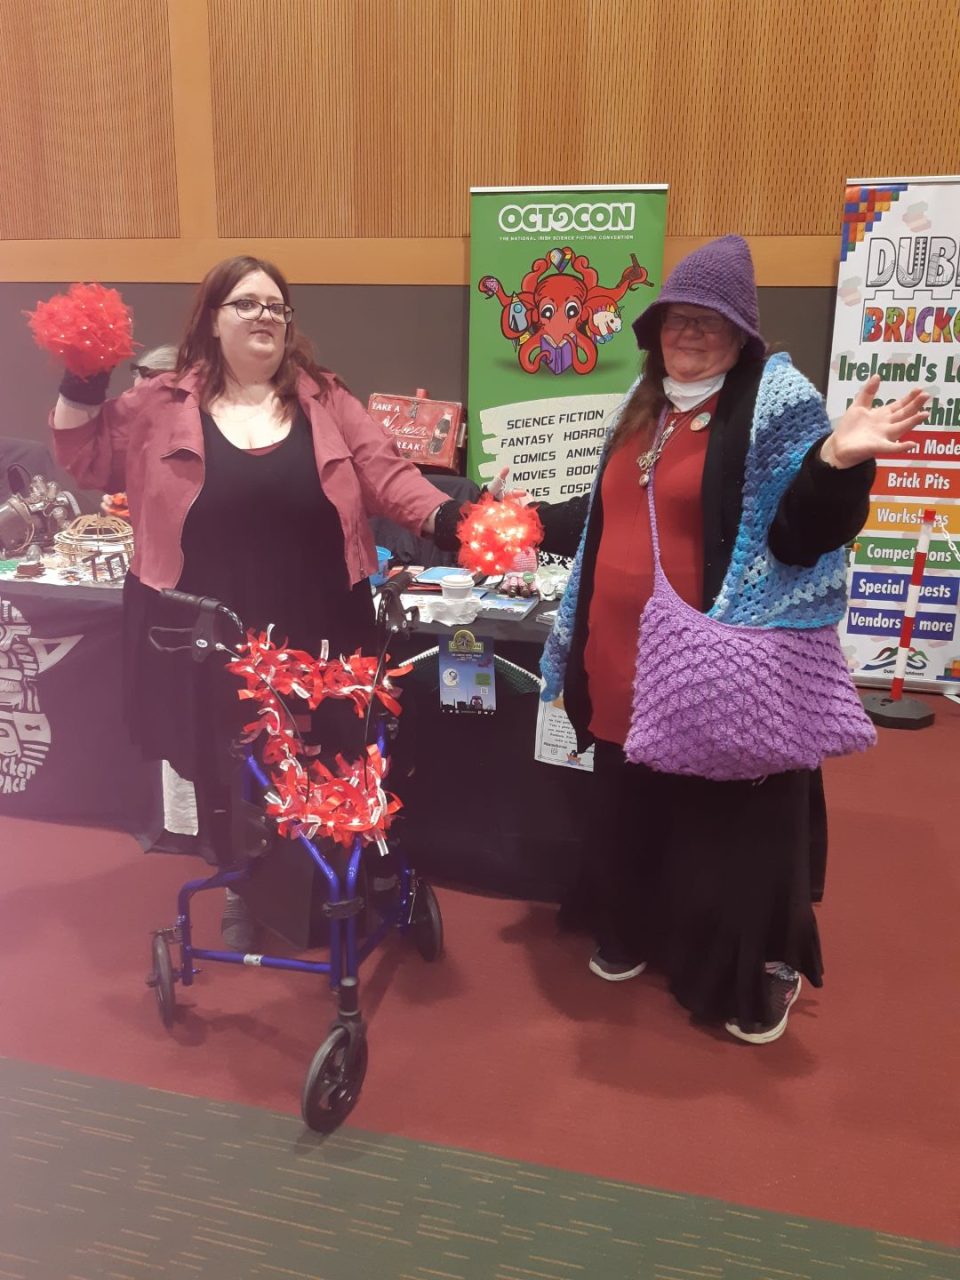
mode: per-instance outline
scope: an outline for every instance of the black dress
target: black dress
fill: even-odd
[[[320,486],[309,421],[299,408],[288,435],[269,452],[250,452],[231,445],[208,414],[202,414],[205,467],[204,484],[186,518],[181,541],[185,564],[177,586],[182,591],[216,598],[229,606],[249,628],[263,630],[272,622],[276,639],[317,654],[328,639],[331,655],[372,650],[375,634],[372,594],[367,580],[350,587],[345,561],[343,533],[337,511]],[[149,642],[149,629],[192,627],[194,618],[128,574],[124,592],[125,703],[130,734],[148,757],[168,760],[180,775],[197,783],[198,797],[225,782],[230,741],[250,709],[236,697],[239,684],[216,659],[196,664],[189,652],[159,653]],[[361,745],[361,722],[346,703],[326,702],[314,713],[312,738],[330,752],[354,753]]]
[[[671,991],[696,1017],[713,1022],[736,1016],[742,1025],[769,1023],[764,962],[781,960],[800,972],[816,987],[821,986],[823,969],[818,929],[812,907],[814,864],[811,853],[815,838],[812,797],[819,788],[818,774],[802,771],[772,775],[759,782],[718,782],[695,777],[666,775],[625,761],[620,744],[596,741],[591,819],[581,892],[595,897],[593,925],[605,950],[647,960],[667,975]]]

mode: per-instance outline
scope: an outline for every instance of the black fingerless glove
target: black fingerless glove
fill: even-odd
[[[100,406],[105,400],[111,374],[111,370],[104,370],[85,378],[66,370],[59,387],[59,394],[65,399],[75,404],[93,407]]]
[[[464,504],[457,500],[451,499],[441,505],[438,509],[435,516],[433,539],[435,544],[439,549],[449,551],[457,551],[460,545],[457,536],[457,527],[460,521]]]

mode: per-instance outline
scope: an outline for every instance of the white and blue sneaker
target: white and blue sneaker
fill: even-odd
[[[780,1038],[786,1029],[789,1013],[800,992],[802,983],[800,974],[788,965],[779,962],[766,964],[766,972],[770,990],[771,1020],[765,1024],[749,1024],[745,1027],[735,1020],[727,1021],[724,1027],[729,1034],[747,1043],[756,1044],[770,1043]]]

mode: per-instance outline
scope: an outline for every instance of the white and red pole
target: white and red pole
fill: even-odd
[[[923,509],[920,532],[915,551],[902,622],[890,693],[872,693],[861,695],[863,706],[870,719],[877,725],[890,728],[917,729],[927,727],[934,722],[935,715],[928,705],[918,699],[903,697],[904,680],[929,546],[936,517],[935,509]]]
[[[930,541],[936,516],[935,510],[926,508],[923,512],[920,532],[915,552],[902,623],[890,694],[891,700],[896,701],[902,699],[906,667]]]

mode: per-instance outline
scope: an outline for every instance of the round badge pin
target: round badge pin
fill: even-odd
[[[707,428],[711,420],[711,414],[708,412],[703,412],[695,416],[691,423],[691,430],[695,432],[701,431]]]

